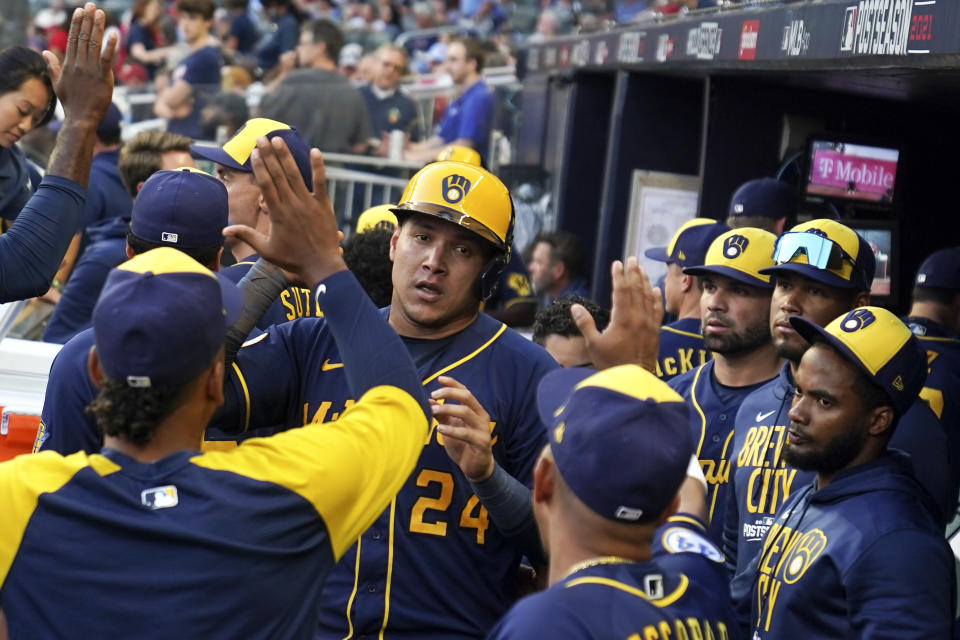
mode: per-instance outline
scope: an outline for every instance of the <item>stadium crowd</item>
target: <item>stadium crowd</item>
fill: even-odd
[[[611,300],[591,300],[587,253],[576,234],[545,230],[519,243],[515,198],[487,164],[495,104],[482,69],[510,59],[518,41],[504,2],[263,2],[264,26],[246,1],[138,0],[119,22],[90,3],[72,10],[56,4],[35,16],[30,45],[0,51],[0,297],[7,301],[41,296],[53,309],[42,339],[63,345],[52,364],[34,451],[0,463],[0,637],[306,638],[951,638],[957,625],[956,562],[943,534],[956,515],[960,488],[960,246],[936,250],[918,268],[905,317],[870,303],[876,251],[861,235],[835,218],[797,219],[797,188],[767,176],[748,181],[731,194],[727,219],[694,218],[645,256],[667,266],[662,283],[654,287],[634,256],[610,264]],[[353,216],[334,207],[321,151],[386,155],[399,129],[406,161],[422,164],[399,198]],[[589,16],[624,20],[697,2],[625,2],[595,7],[558,1],[542,8],[533,39]],[[116,82],[153,86],[164,127],[122,140],[123,114],[113,101]],[[431,130],[399,87],[401,76],[414,69],[448,74],[454,92]],[[54,142],[42,176],[17,144],[44,129]],[[263,96],[252,112],[233,90],[261,81]],[[472,35],[442,31],[394,44],[403,33],[449,25]]]

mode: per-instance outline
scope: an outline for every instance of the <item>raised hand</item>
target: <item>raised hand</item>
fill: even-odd
[[[105,114],[111,100],[114,86],[113,65],[117,44],[116,33],[110,33],[106,46],[102,46],[105,27],[105,14],[89,1],[84,7],[75,9],[72,16],[63,65],[51,51],[44,51],[43,55],[48,67],[56,94],[64,109],[66,122],[77,122],[95,127]]]
[[[625,265],[619,261],[613,262],[611,269],[613,287],[611,317],[608,326],[602,333],[598,331],[591,315],[583,306],[575,304],[571,306],[571,316],[585,338],[588,355],[598,370],[622,364],[637,364],[655,373],[659,341],[659,330],[663,314],[660,290],[651,286],[648,278],[635,257],[629,257]]]
[[[339,235],[333,209],[327,194],[325,172],[322,156],[319,150],[311,149],[311,161],[314,191],[312,195],[307,189],[295,162],[284,141],[279,136],[270,140],[262,136],[257,140],[257,148],[250,154],[253,173],[270,213],[271,225],[269,236],[260,233],[245,225],[233,225],[224,229],[224,235],[238,238],[253,247],[263,258],[287,271],[296,280],[311,287],[336,272],[346,268],[339,251]]]
[[[476,483],[488,479],[493,472],[495,463],[493,458],[489,416],[469,389],[451,377],[440,376],[437,381],[443,386],[431,393],[431,401],[434,417],[438,422],[437,429],[443,437],[443,445],[451,459],[456,463],[469,481]]]

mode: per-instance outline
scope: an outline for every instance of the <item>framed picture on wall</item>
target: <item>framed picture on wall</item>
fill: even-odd
[[[644,257],[644,250],[654,247],[667,245],[674,234],[681,225],[697,215],[701,180],[699,176],[641,170],[634,170],[624,250],[624,256],[636,255],[653,284],[657,282],[666,272],[666,264]]]

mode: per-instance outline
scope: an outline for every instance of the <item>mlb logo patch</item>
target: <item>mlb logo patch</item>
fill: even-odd
[[[161,241],[165,242],[174,243],[178,243],[178,234],[174,233],[166,232],[161,232]]]
[[[178,503],[178,497],[177,488],[173,485],[157,487],[144,490],[141,494],[141,501],[144,506],[154,510],[175,507]]]

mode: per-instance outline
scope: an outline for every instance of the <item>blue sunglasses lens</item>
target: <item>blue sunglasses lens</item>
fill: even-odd
[[[808,264],[819,269],[839,268],[842,258],[842,250],[832,241],[816,234],[805,232],[788,232],[779,238],[774,251],[774,259],[778,264],[789,262],[801,254],[806,256]]]

